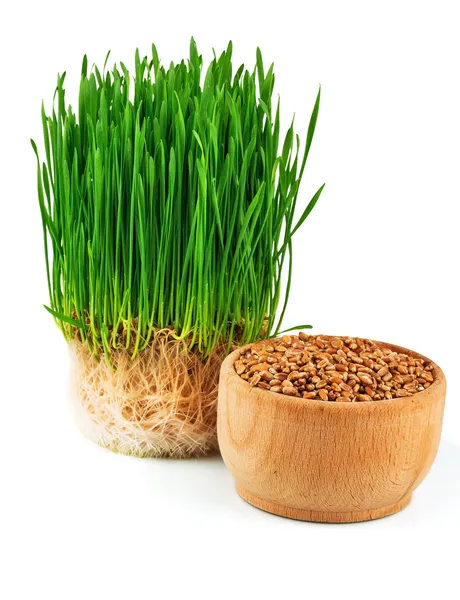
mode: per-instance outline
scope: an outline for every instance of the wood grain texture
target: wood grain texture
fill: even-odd
[[[369,403],[340,403],[294,398],[252,387],[235,373],[234,364],[244,348],[231,353],[222,364],[219,388],[218,413],[218,439],[224,462],[235,478],[238,493],[249,503],[269,512],[297,519],[324,522],[353,522],[378,518],[398,511],[409,503],[413,491],[425,477],[435,459],[441,434],[446,385],[444,373],[435,364],[433,385],[423,391],[408,397]],[[409,355],[427,358],[398,346],[378,342],[378,344]]]

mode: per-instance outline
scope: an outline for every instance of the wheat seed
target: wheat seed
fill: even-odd
[[[432,363],[421,358],[417,358],[382,347],[367,339],[314,336],[309,336],[302,332],[297,336],[284,335],[278,343],[263,341],[256,343],[243,353],[235,365],[236,373],[248,381],[253,386],[290,396],[325,401],[348,402],[371,402],[406,397],[428,388],[434,381]]]

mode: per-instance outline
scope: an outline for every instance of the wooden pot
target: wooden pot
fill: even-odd
[[[218,412],[218,440],[224,462],[235,478],[237,491],[244,500],[261,509],[282,516],[315,522],[355,522],[379,518],[399,511],[410,502],[413,490],[421,483],[435,459],[440,439],[446,389],[445,376],[440,368],[434,364],[434,381],[430,387],[411,396],[390,400],[360,403],[339,403],[290,397],[251,386],[236,374],[234,364],[247,347],[231,352],[222,364],[219,387]],[[426,358],[402,347],[377,342],[381,346],[416,357]]]

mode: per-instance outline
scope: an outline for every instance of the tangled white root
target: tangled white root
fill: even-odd
[[[114,350],[111,357],[115,371],[108,363],[104,356],[97,360],[91,354],[86,344],[75,340],[70,346],[75,365],[74,398],[80,427],[85,435],[103,446],[120,453],[142,457],[173,457],[180,458],[206,454],[217,449],[216,423],[218,379],[221,362],[225,353],[224,348],[218,348],[204,362],[199,353],[188,350],[184,342],[176,340],[166,332],[160,330],[146,349],[131,359],[128,351]]]

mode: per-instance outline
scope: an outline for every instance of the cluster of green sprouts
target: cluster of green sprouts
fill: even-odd
[[[126,347],[134,356],[148,345],[156,331],[166,328],[206,356],[220,343],[247,343],[279,332],[291,283],[292,236],[307,217],[321,194],[322,186],[295,222],[294,217],[298,192],[315,129],[320,99],[319,92],[311,117],[303,154],[299,155],[300,142],[290,125],[279,153],[280,107],[271,105],[274,83],[273,64],[265,73],[259,49],[253,73],[242,66],[233,74],[231,42],[219,58],[215,57],[202,78],[202,59],[192,38],[189,61],[163,68],[154,45],[150,61],[136,53],[134,78],[123,63],[106,72],[106,59],[102,73],[95,67],[88,73],[86,56],[83,61],[77,113],[65,102],[64,75],[59,76],[51,117],[42,112],[46,161],[41,164],[36,146],[32,140],[38,163],[38,192],[43,228],[51,313],[69,341],[78,335],[96,354]],[[281,275],[286,256],[288,260],[287,282],[283,285]],[[281,300],[282,308],[277,322],[274,315]]]

